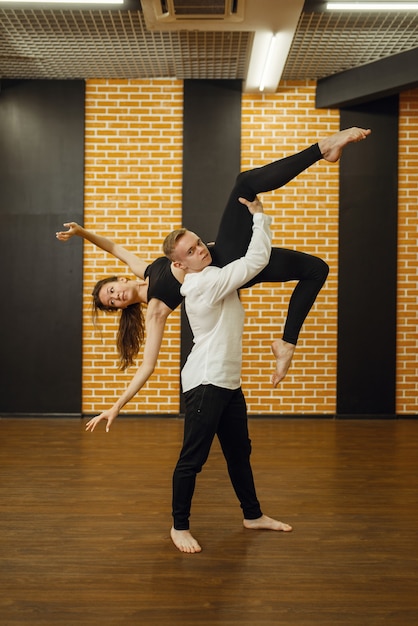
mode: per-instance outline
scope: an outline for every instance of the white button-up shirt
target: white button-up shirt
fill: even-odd
[[[233,390],[239,388],[241,381],[242,353],[242,337],[244,322],[244,311],[236,290],[257,275],[268,263],[271,251],[271,233],[270,228],[271,218],[263,213],[254,213],[253,218],[253,233],[246,255],[222,268],[210,266],[199,272],[186,274],[181,292],[185,299],[185,308],[194,338],[194,345],[182,370],[181,378],[184,393],[202,384],[209,384]]]

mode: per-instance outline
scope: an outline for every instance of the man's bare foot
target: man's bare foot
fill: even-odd
[[[350,143],[358,142],[365,139],[371,133],[371,129],[364,129],[356,127],[354,127],[340,131],[333,135],[319,141],[318,144],[319,148],[324,159],[330,162],[337,162],[341,155],[343,148]]]
[[[276,520],[265,515],[263,515],[259,518],[250,520],[246,519],[243,520],[243,524],[245,528],[250,529],[261,529],[279,531],[288,532],[292,531],[292,527],[285,523]]]
[[[189,530],[177,530],[172,527],[170,533],[172,540],[174,544],[181,552],[188,553],[196,553],[201,551],[202,549],[198,543],[191,534]]]
[[[280,339],[274,341],[271,347],[276,360],[276,369],[272,376],[271,380],[274,388],[283,380],[287,373],[295,350],[295,345]]]

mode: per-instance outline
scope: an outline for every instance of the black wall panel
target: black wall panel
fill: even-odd
[[[217,233],[219,222],[236,177],[240,171],[241,129],[241,99],[242,85],[241,81],[186,80],[184,84],[184,105],[183,186],[183,226],[197,233],[205,242],[213,241]],[[191,348],[192,339],[186,315],[182,312],[181,364],[183,364]]]
[[[183,226],[199,234],[205,242],[213,241],[216,235],[221,216],[236,177],[240,171],[241,129],[241,95],[242,85],[241,81],[185,80],[184,85],[184,94],[183,183]]]
[[[0,247],[4,294],[8,296],[0,314],[2,370],[0,393],[0,414],[81,414],[82,248],[82,242],[78,241],[69,246],[55,240],[55,234],[69,218],[81,222],[83,218],[84,126],[84,81],[2,81],[0,95]]]
[[[360,415],[394,416],[396,396],[396,303],[397,261],[398,128],[398,95],[363,105],[341,110],[341,128],[347,128],[354,125],[372,129],[372,135],[360,145],[350,147],[345,150],[340,163],[340,195],[338,311],[337,414],[341,416]]]

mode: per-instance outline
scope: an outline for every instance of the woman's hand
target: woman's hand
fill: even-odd
[[[89,420],[86,425],[86,430],[93,432],[95,428],[101,420],[107,420],[106,428],[106,432],[109,432],[110,427],[112,423],[118,414],[115,410],[110,409],[103,412],[99,415]]]
[[[67,228],[68,228],[68,231],[60,231],[56,233],[56,238],[60,240],[61,241],[66,241],[75,235],[81,235],[82,229],[76,222],[70,222],[62,224]]]

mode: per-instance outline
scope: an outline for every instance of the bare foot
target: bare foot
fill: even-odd
[[[338,161],[341,155],[343,148],[350,143],[358,142],[365,139],[371,133],[371,129],[364,129],[356,127],[353,127],[348,129],[340,131],[333,135],[319,141],[318,144],[319,148],[324,159],[330,162],[334,162]]]
[[[274,341],[271,347],[276,360],[276,369],[272,376],[271,380],[274,388],[283,380],[287,373],[295,350],[295,345],[280,339]]]
[[[172,540],[174,544],[181,552],[188,553],[196,553],[201,551],[203,549],[201,547],[191,534],[189,530],[177,530],[172,527],[170,533]]]
[[[279,531],[288,532],[292,531],[292,527],[285,523],[276,520],[265,515],[260,516],[262,517],[252,520],[244,519],[243,522],[244,527],[248,529],[261,529]]]

